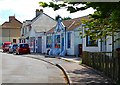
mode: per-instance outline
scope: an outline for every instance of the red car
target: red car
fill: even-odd
[[[21,44],[22,43],[18,44],[18,45],[15,52],[17,54],[30,54],[30,49],[28,44],[23,43]]]
[[[2,46],[3,52],[8,52],[9,50],[9,46],[13,43],[9,42],[4,42]]]

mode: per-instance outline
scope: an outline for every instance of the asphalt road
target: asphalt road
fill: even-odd
[[[43,61],[38,60],[26,57],[23,56],[25,55],[15,55],[11,54],[3,53],[0,52],[0,54],[2,58],[2,83],[66,83],[65,78],[64,80],[64,76],[61,70],[55,66],[54,66]]]

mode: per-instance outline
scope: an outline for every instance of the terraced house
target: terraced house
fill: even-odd
[[[46,40],[45,42],[46,37],[45,36],[47,35],[45,35],[47,31],[49,31],[52,27],[56,25],[56,21],[48,15],[44,13],[42,9],[38,10],[40,9],[36,9],[36,16],[31,20],[27,20],[24,22],[23,23],[21,30],[21,34],[20,43],[29,43],[31,51],[32,52],[44,53],[45,48],[45,44]]]
[[[9,42],[7,41],[14,43],[18,43],[19,42],[20,34],[20,29],[22,25],[22,23],[18,20],[14,17],[16,16],[9,16],[9,21],[4,22],[2,25],[2,42]]]

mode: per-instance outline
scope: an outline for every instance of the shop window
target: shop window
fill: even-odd
[[[67,35],[67,40],[68,38],[67,43],[67,48],[71,48],[71,32],[68,32]]]
[[[52,36],[47,36],[46,39],[46,48],[51,48],[52,46]]]
[[[87,36],[86,39],[86,46],[98,46],[98,40],[93,40],[93,37],[91,36]]]
[[[60,48],[60,35],[55,35],[55,39],[54,37],[55,41],[55,48]]]

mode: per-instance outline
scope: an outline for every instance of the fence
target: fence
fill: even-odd
[[[120,67],[120,57],[119,59],[120,55],[118,58],[118,52],[112,52],[114,53],[110,52],[83,52],[83,64],[85,64],[104,73],[105,75],[109,77],[116,82],[118,82],[120,79],[120,69],[119,71]]]

